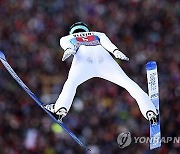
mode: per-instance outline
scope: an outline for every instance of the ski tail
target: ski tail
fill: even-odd
[[[47,110],[46,109],[43,105],[43,104],[37,96],[28,88],[15,72],[9,64],[6,59],[4,54],[0,50],[0,59],[2,63],[10,74],[15,80],[25,91],[42,109],[57,123],[71,136],[74,141],[75,141],[81,146],[85,149],[88,150],[90,150],[87,146],[78,139],[75,134],[72,133],[69,129],[63,122],[59,121]]]
[[[149,96],[154,105],[156,109],[159,114],[159,120],[157,124],[158,125],[154,125],[150,124],[150,149],[154,149],[160,147],[161,145],[161,138],[160,121],[160,117],[159,100],[159,91],[158,78],[157,65],[155,61],[151,61],[146,64],[147,77],[148,85],[148,90]]]

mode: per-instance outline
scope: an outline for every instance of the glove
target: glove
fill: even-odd
[[[120,51],[116,49],[116,51],[115,49],[113,53],[115,57],[120,59],[123,60],[129,61],[129,58],[125,56],[127,55],[124,54]]]
[[[72,55],[73,55],[77,52],[76,51],[71,49],[72,48],[67,48],[69,49],[66,49],[63,55],[62,61],[64,61],[69,57]]]

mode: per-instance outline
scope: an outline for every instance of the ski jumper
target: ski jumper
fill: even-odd
[[[71,106],[78,86],[89,79],[96,77],[102,78],[118,85],[126,89],[129,93],[136,101],[138,105],[143,116],[147,119],[146,112],[150,110],[154,111],[156,114],[156,109],[148,96],[134,81],[129,78],[118,64],[112,57],[109,53],[110,51],[112,54],[115,49],[118,49],[110,40],[104,33],[96,32],[80,32],[63,37],[60,39],[60,43],[61,47],[65,50],[70,48],[76,51],[76,53],[74,56],[68,76],[68,78],[65,83],[61,92],[55,104],[55,111],[58,111],[61,107],[65,107],[69,112]]]

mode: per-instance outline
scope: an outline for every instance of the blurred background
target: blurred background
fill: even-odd
[[[68,35],[69,27],[75,22],[82,21],[88,24],[91,30],[105,32],[112,42],[130,58],[130,62],[117,61],[130,78],[137,82],[143,90],[147,92],[147,85],[145,65],[148,61],[153,60],[157,61],[159,77],[160,91],[161,129],[163,137],[180,137],[180,131],[179,127],[180,121],[180,73],[179,69],[180,55],[180,1],[176,0],[94,0],[92,1],[86,0],[0,0],[0,48],[5,54],[8,61],[19,76],[27,85],[45,104],[55,102],[67,77],[71,62],[70,58],[66,63],[61,61],[63,51],[59,45],[59,40],[63,35]],[[177,154],[180,147],[178,143],[169,142],[168,144],[162,144],[161,148],[151,151],[150,152],[148,143],[140,144],[132,144],[123,150],[119,148],[116,140],[119,134],[125,131],[130,131],[134,137],[149,136],[149,124],[141,114],[135,101],[126,90],[114,84],[102,79],[94,78],[86,82],[78,87],[75,99],[68,115],[64,120],[65,124],[84,142],[88,144],[91,149],[93,154],[115,154],[122,153],[127,154],[131,153],[138,154]],[[85,153],[80,146],[71,139],[62,129],[58,127],[44,111],[22,90],[5,69],[0,63],[0,154],[76,154]]]

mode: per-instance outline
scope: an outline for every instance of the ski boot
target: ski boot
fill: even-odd
[[[43,106],[49,111],[50,112],[51,112],[54,117],[58,120],[62,122],[62,120],[67,114],[67,109],[65,107],[61,107],[56,113],[55,110],[55,104],[51,103],[53,104],[48,104]]]
[[[149,110],[149,112],[148,110],[146,114],[149,121],[151,125],[157,125],[157,124],[159,121],[159,115],[154,113],[153,111]]]

